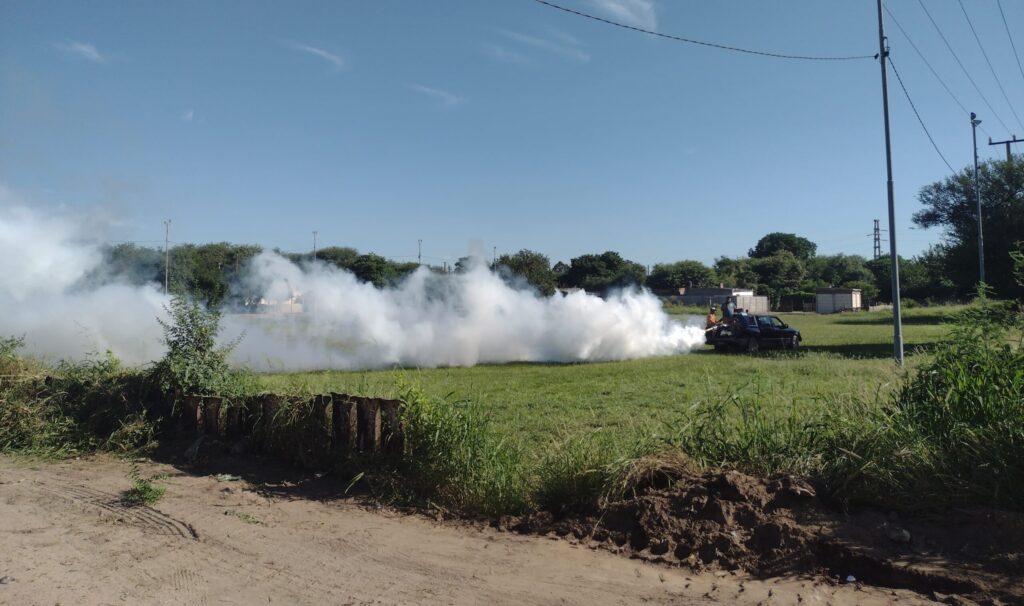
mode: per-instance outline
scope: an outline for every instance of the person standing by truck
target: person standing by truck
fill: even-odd
[[[714,305],[712,305],[709,310],[706,320],[706,328],[710,328],[717,324],[717,316],[716,318],[717,307]]]
[[[736,307],[736,303],[735,298],[730,296],[727,299],[725,304],[723,308],[723,319],[727,320],[731,320],[735,315]]]

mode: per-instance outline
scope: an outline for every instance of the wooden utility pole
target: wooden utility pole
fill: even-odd
[[[1001,145],[1005,144],[1006,154],[1006,158],[1007,162],[1012,162],[1012,157],[1011,144],[1017,143],[1024,142],[1024,139],[1018,139],[1015,134],[1011,140],[999,141],[992,141],[991,137],[989,137],[989,145]]]

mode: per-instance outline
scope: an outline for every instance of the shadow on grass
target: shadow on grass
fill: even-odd
[[[947,323],[951,321],[951,317],[947,314],[939,313],[931,313],[927,314],[916,314],[902,317],[902,324],[907,325],[939,325]],[[836,320],[835,324],[852,325],[891,325],[893,322],[892,315],[877,317],[847,317]]]
[[[814,352],[827,353],[852,358],[893,358],[893,343],[867,343],[862,344],[814,345],[806,345],[800,348],[805,352]],[[938,347],[939,342],[930,342],[928,343],[917,343],[913,345],[904,345],[905,355],[909,356],[918,353],[929,353]]]

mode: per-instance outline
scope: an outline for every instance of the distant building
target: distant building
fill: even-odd
[[[818,314],[829,314],[852,310],[858,310],[862,308],[861,290],[852,288],[818,288],[816,292],[815,309]]]
[[[663,298],[673,303],[690,306],[710,307],[712,305],[723,306],[729,297],[735,297],[737,308],[746,310],[752,313],[769,313],[769,305],[767,297],[755,295],[754,290],[746,288],[705,287],[707,288],[681,288],[678,295],[673,295]]]

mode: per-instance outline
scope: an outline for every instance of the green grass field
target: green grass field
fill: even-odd
[[[875,395],[892,389],[900,373],[893,363],[891,313],[873,312],[824,316],[804,313],[780,314],[784,321],[801,330],[805,345],[799,353],[765,352],[756,356],[716,353],[706,348],[684,355],[619,362],[584,364],[523,364],[485,365],[468,368],[408,369],[355,372],[319,372],[259,375],[260,387],[274,392],[342,392],[381,397],[395,397],[402,383],[418,386],[430,395],[469,400],[485,405],[493,422],[515,439],[538,444],[586,429],[605,428],[626,432],[639,427],[655,431],[661,423],[681,420],[695,404],[719,402],[732,396],[752,398],[765,407],[816,407],[824,403]],[[904,319],[904,332],[909,368],[948,331],[945,321],[958,307],[907,309]]]

